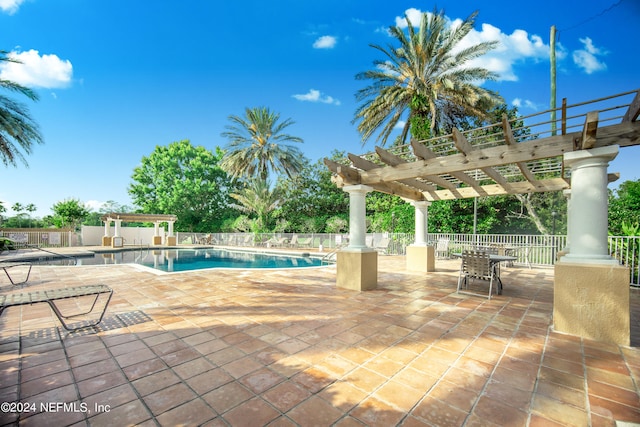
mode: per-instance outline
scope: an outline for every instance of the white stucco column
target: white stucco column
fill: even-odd
[[[120,231],[122,220],[120,219],[114,219],[115,224],[114,237],[120,237]]]
[[[106,237],[110,237],[110,230],[111,220],[108,219],[104,221],[104,236]]]
[[[366,246],[366,194],[374,190],[372,188],[364,185],[350,185],[343,187],[343,190],[349,193],[350,198],[349,221],[349,244],[345,251],[363,252],[374,251]]]
[[[155,222],[154,223],[154,236],[159,236],[159,222],[157,221]]]
[[[428,208],[431,204],[431,202],[425,201],[411,201],[415,209],[415,239],[413,245],[416,246],[426,246],[427,244],[426,238],[427,234],[428,220]]]
[[[570,189],[566,190],[563,190],[563,194],[566,200],[567,210],[567,235],[566,244],[562,251],[566,253],[570,253],[570,235],[572,227],[571,216],[572,215],[571,210],[571,190]]]
[[[616,260],[609,255],[608,246],[608,197],[607,186],[608,182],[607,171],[608,163],[617,156],[620,147],[612,146],[576,151],[564,154],[564,165],[571,169],[571,205],[568,221],[569,226],[568,237],[571,243],[570,253],[562,257],[562,261],[577,263],[606,264],[619,264]]]
[[[169,237],[173,237],[173,229],[174,221],[168,221],[168,235]]]

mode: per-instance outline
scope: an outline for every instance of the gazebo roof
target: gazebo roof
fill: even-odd
[[[325,165],[334,173],[334,182],[339,186],[362,184],[381,192],[397,195],[409,200],[426,201],[468,198],[482,196],[536,192],[558,191],[570,188],[571,180],[564,168],[562,155],[571,151],[615,145],[622,147],[640,145],[640,89],[579,104],[567,105],[565,99],[561,108],[560,128],[556,133],[549,118],[550,110],[509,121],[504,115],[502,122],[464,132],[454,129],[452,134],[424,141],[413,140],[410,144],[386,149],[376,147],[375,152],[361,155],[349,154],[343,163],[324,158]],[[619,179],[619,174],[609,174],[609,181]],[[514,128],[518,122],[525,122],[521,128]]]
[[[102,222],[103,221],[119,219],[128,222],[162,222],[177,221],[177,215],[153,214],[145,214],[123,213],[107,213],[101,217]]]

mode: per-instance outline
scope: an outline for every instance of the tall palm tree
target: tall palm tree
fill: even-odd
[[[229,194],[241,204],[234,206],[242,211],[249,213],[253,213],[257,216],[256,229],[253,231],[260,232],[265,231],[268,225],[270,215],[274,210],[278,208],[282,201],[281,195],[278,188],[272,189],[268,180],[257,179],[253,179],[248,182],[248,185],[237,193]]]
[[[22,104],[14,101],[0,92],[0,158],[5,166],[16,166],[18,159],[27,166],[27,163],[20,149],[26,154],[30,154],[34,143],[40,144],[43,143],[43,139],[36,124],[29,115],[28,109]],[[30,89],[8,80],[0,79],[0,89],[4,89],[11,92],[16,92],[26,96],[33,101],[39,100],[37,94]],[[9,57],[7,51],[0,50],[0,65],[4,62],[12,62],[17,63],[18,61]]]
[[[449,26],[443,11],[435,9],[433,13],[423,13],[417,31],[407,16],[408,34],[399,26],[390,27],[389,34],[399,43],[399,47],[370,45],[384,54],[385,59],[374,61],[376,68],[356,75],[357,80],[371,80],[370,85],[356,92],[356,100],[363,102],[357,109],[353,120],[362,136],[363,145],[375,132],[380,131],[377,140],[385,145],[391,133],[401,120],[405,111],[409,109],[409,118],[404,125],[401,137],[405,142],[411,123],[426,123],[432,135],[436,133],[443,116],[452,112],[458,115],[461,109],[466,115],[481,117],[486,116],[486,108],[502,99],[495,93],[477,86],[478,82],[497,79],[497,75],[484,68],[470,65],[470,61],[479,57],[496,47],[498,42],[484,42],[469,46],[461,43],[473,28],[477,11],[459,24]]]
[[[297,174],[302,170],[304,163],[304,154],[296,147],[282,143],[289,142],[302,143],[303,139],[282,132],[294,122],[290,119],[279,122],[281,114],[272,112],[267,107],[245,108],[245,116],[241,117],[233,115],[228,118],[233,123],[225,127],[228,131],[221,134],[230,142],[224,147],[225,153],[220,165],[226,172],[235,177],[257,177],[264,181],[268,178],[269,171],[283,172],[290,177]]]

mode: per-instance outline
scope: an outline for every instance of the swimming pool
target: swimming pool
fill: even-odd
[[[287,268],[316,267],[328,264],[320,258],[305,254],[297,255],[268,253],[208,248],[206,249],[159,249],[127,250],[104,253],[97,253],[92,257],[83,257],[77,258],[77,265],[123,264],[130,263],[137,264],[167,272],[174,272],[216,268],[232,268],[241,269],[264,268]]]

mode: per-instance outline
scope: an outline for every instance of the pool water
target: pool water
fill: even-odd
[[[214,268],[235,268],[240,269],[263,268],[288,268],[315,267],[327,264],[317,257],[285,255],[216,249],[210,248],[206,249],[169,249],[155,250],[151,249],[137,250],[129,250],[106,253],[98,253],[93,257],[85,257],[77,258],[77,265],[125,264],[134,263],[167,272],[187,271]]]

